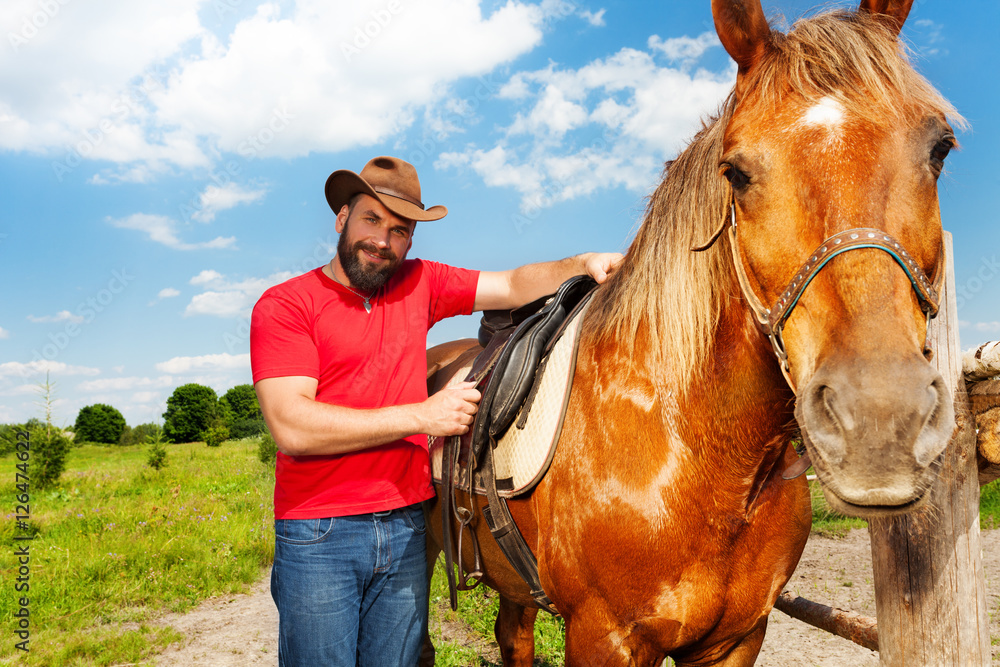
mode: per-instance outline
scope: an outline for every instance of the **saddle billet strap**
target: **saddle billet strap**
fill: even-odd
[[[471,525],[475,515],[474,508],[461,507],[456,500],[456,479],[461,451],[461,436],[451,436],[444,439],[442,456],[443,460],[441,497],[442,539],[451,608],[457,612],[457,590],[473,590],[482,578],[481,553],[477,537]],[[492,370],[512,330],[497,332],[475,359],[465,381],[475,381],[478,387]],[[470,533],[473,552],[473,571],[467,574],[461,559],[463,538],[466,531]],[[474,466],[474,456],[470,449],[470,458],[466,470],[468,495],[471,503],[473,498],[472,473]],[[458,523],[457,549],[453,550],[452,517]],[[458,560],[458,576],[456,576],[455,560],[456,556]]]
[[[449,601],[453,611],[457,611],[457,590],[473,590],[481,581],[483,574],[481,552],[475,531],[471,524],[475,516],[474,511],[456,502],[455,476],[461,449],[461,436],[451,436],[446,439],[443,454],[444,464],[442,474],[441,507],[442,523],[442,545],[445,556],[445,565],[449,589]],[[462,551],[463,539],[466,532],[470,533],[473,555],[473,568],[471,572],[466,572],[462,559]],[[452,536],[452,516],[458,524],[457,546],[453,551],[452,546],[455,541]],[[456,576],[456,557],[458,567]]]
[[[514,521],[505,499],[499,496],[496,484],[492,448],[488,447],[484,451],[481,477],[486,490],[488,506],[483,508],[483,514],[491,533],[515,572],[528,584],[532,598],[539,607],[558,617],[559,612],[541,586],[537,561],[534,555]]]

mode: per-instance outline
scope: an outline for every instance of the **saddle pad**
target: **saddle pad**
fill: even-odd
[[[534,397],[523,406],[514,423],[497,443],[493,455],[498,494],[503,497],[513,497],[530,491],[542,478],[550,465],[561,430],[572,385],[580,330],[586,308],[585,306],[567,326],[545,361],[545,369],[537,387],[533,387]],[[522,423],[524,409],[528,409],[526,420]]]
[[[545,369],[538,387],[533,388],[535,395],[525,404],[529,410],[523,428],[518,428],[523,416],[520,411],[515,421],[497,444],[494,453],[494,464],[497,480],[498,494],[503,497],[512,497],[528,492],[542,479],[554,455],[572,385],[581,325],[586,306],[576,314],[563,332],[545,361]],[[428,439],[433,481],[438,485],[442,481],[444,438],[432,437]],[[447,384],[451,386],[464,380],[473,366],[471,359],[465,367],[458,369]],[[465,477],[457,472],[456,486],[464,488],[462,481]],[[483,490],[477,479],[475,493],[484,494]],[[462,438],[463,448],[468,448],[468,434]],[[462,466],[468,460],[463,451]]]

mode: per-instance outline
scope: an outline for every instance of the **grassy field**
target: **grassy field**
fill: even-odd
[[[0,457],[0,472],[8,510],[0,527],[5,556],[0,560],[0,613],[5,621],[0,664],[51,665],[105,665],[145,663],[180,636],[150,621],[167,612],[182,612],[211,596],[242,592],[265,574],[273,556],[272,494],[274,469],[257,460],[257,441],[252,439],[210,448],[201,443],[168,446],[168,466],[157,472],[146,465],[147,447],[82,446],[70,452],[67,468],[55,488],[30,491],[30,521],[25,529],[16,522],[15,457]],[[486,643],[490,641],[497,607],[496,595],[483,587],[461,595],[458,613],[450,611],[443,568],[439,565],[431,587],[432,606],[431,627],[441,666],[491,665],[479,657],[481,651],[463,641],[444,641],[440,630],[446,621],[459,619]],[[540,612],[536,626],[537,657],[542,666],[563,664],[562,621]],[[865,523],[835,515],[815,488],[813,495],[814,533],[835,536]],[[982,488],[981,518],[984,529],[1000,526],[1000,482]],[[15,649],[21,597],[27,597],[30,626],[29,653]],[[14,552],[28,546],[27,580]],[[20,576],[31,590],[15,591]]]
[[[147,621],[167,611],[183,612],[211,595],[239,592],[260,578],[273,557],[272,491],[274,470],[256,458],[257,442],[249,439],[210,449],[201,443],[168,446],[168,466],[157,472],[146,465],[147,447],[84,446],[71,450],[66,470],[55,488],[31,491],[29,531],[17,526],[15,514],[15,460],[11,455],[0,460],[8,511],[0,528],[5,556],[0,561],[0,616],[6,621],[0,651],[0,662],[33,665],[101,665],[136,663],[178,638],[172,630],[148,626]],[[30,652],[16,650],[15,621],[21,597],[29,598]],[[13,553],[27,544],[29,552],[28,592],[14,590],[20,565]],[[34,533],[32,541],[14,539]]]

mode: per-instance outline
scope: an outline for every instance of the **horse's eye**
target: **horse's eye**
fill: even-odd
[[[932,168],[936,174],[940,174],[941,170],[943,169],[944,161],[956,144],[955,136],[949,134],[941,138],[935,145],[932,150],[930,155]]]
[[[733,165],[725,162],[722,166],[722,174],[729,182],[734,191],[738,191],[747,187],[750,183],[750,177],[744,172]]]

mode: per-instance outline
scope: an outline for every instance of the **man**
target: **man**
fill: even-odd
[[[504,272],[477,272],[407,257],[417,221],[438,220],[447,214],[445,206],[423,207],[416,169],[398,158],[376,157],[358,174],[345,170],[335,171],[326,182],[326,199],[336,214],[337,252],[329,264],[267,290],[254,308],[251,326],[251,356],[254,384],[265,419],[278,445],[274,502],[276,542],[271,592],[279,611],[279,665],[415,665],[427,624],[428,588],[425,564],[425,525],[420,503],[433,496],[425,435],[453,435],[468,432],[481,394],[468,382],[426,396],[426,331],[440,319],[477,310],[513,308],[550,293],[571,276],[587,272],[601,283],[621,259],[621,254],[587,254],[555,262],[531,265]]]

